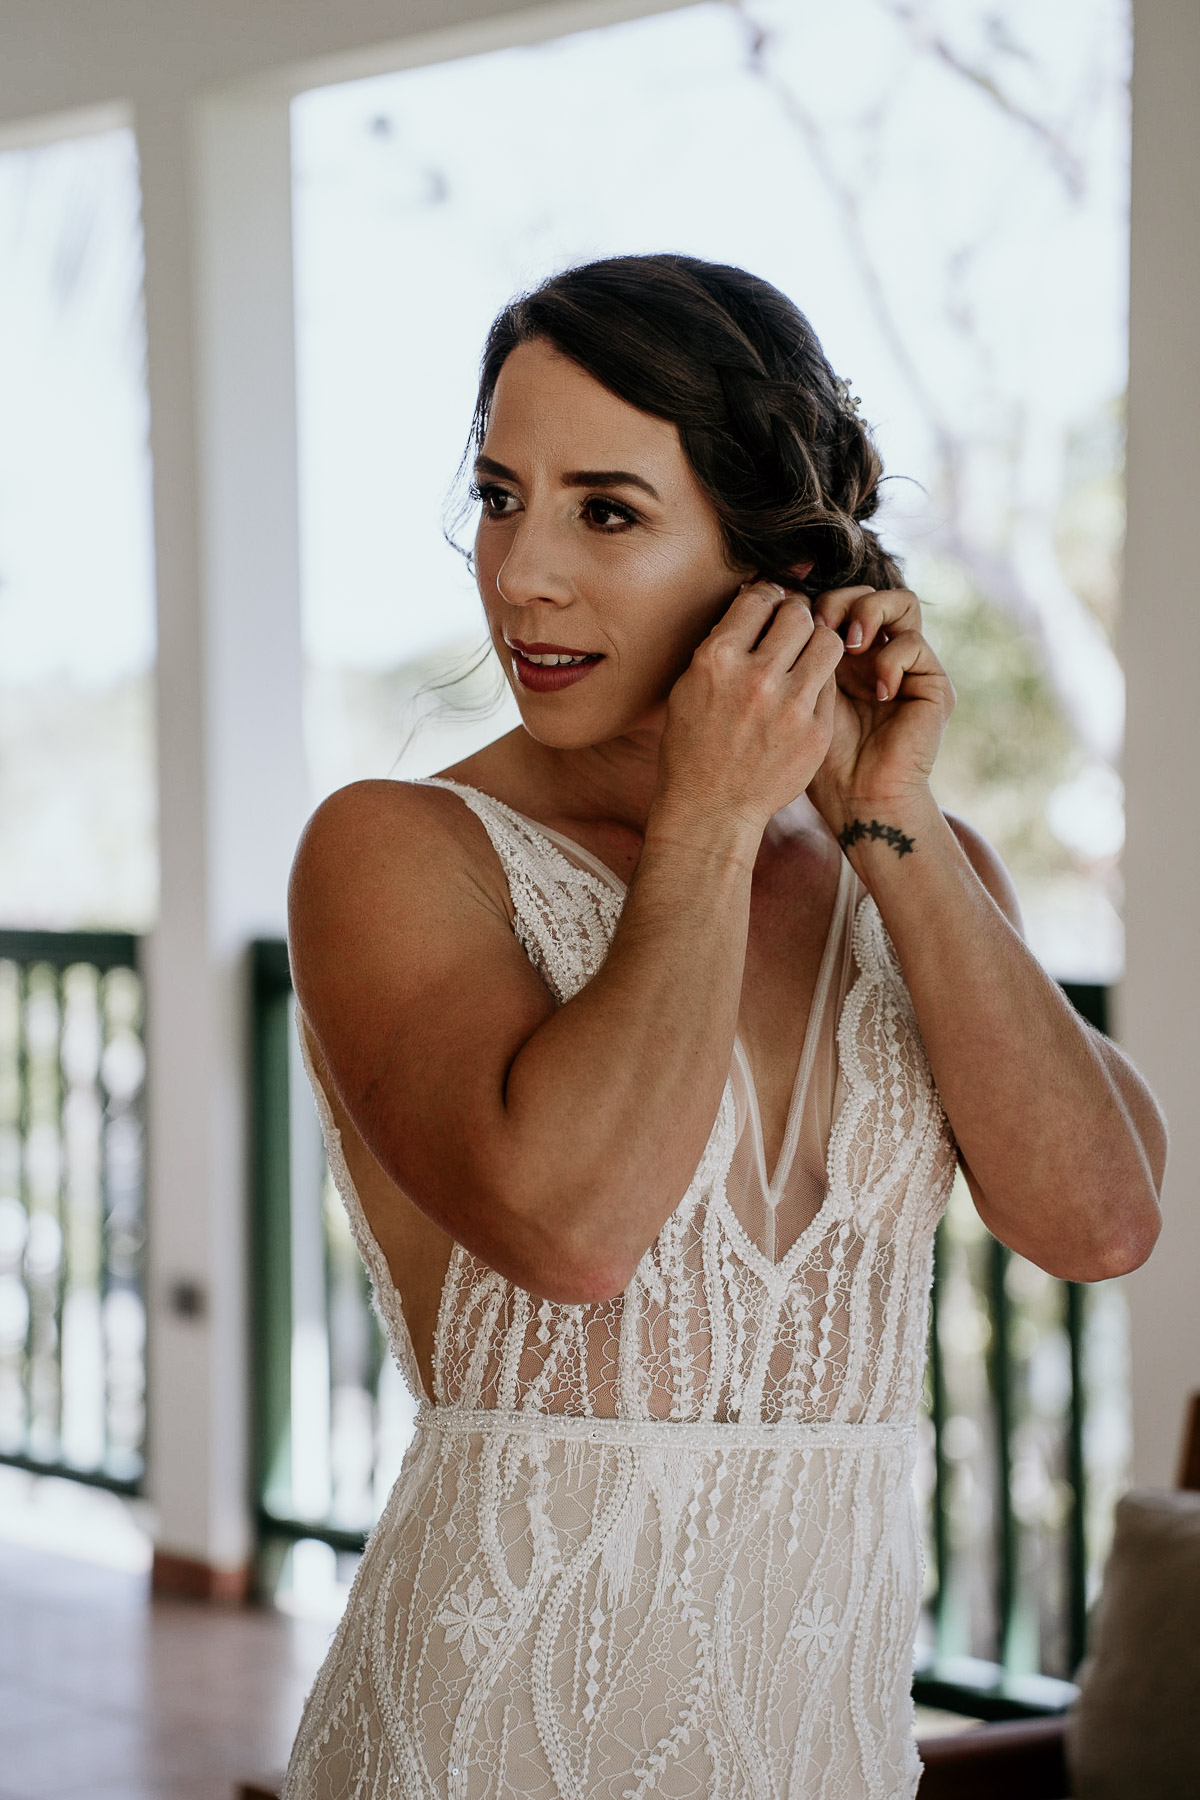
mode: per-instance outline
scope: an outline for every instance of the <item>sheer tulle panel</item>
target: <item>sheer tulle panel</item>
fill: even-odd
[[[786,1128],[776,1166],[768,1170],[758,1099],[748,1058],[741,1044],[736,1045],[730,1080],[736,1111],[738,1137],[725,1183],[728,1202],[751,1240],[769,1262],[781,1261],[804,1235],[824,1205],[829,1185],[828,1159],[832,1129],[847,1095],[841,1072],[837,1034],[846,999],[859,973],[852,955],[857,885],[847,864],[840,882],[825,955],[800,1051]]]
[[[882,1214],[860,1226],[852,1219],[836,1220],[798,1268],[780,1274],[748,1262],[725,1231],[715,1207],[698,1208],[670,1244],[671,1257],[646,1263],[623,1296],[603,1306],[565,1307],[531,1299],[464,1254],[457,1255],[444,1302],[437,1349],[437,1401],[466,1409],[499,1408],[554,1414],[673,1421],[852,1422],[903,1417],[916,1406],[922,1361],[936,1209],[925,1220]]]

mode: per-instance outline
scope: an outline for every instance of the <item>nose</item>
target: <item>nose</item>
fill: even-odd
[[[527,606],[540,602],[559,607],[568,605],[573,597],[573,585],[569,573],[567,550],[551,520],[536,517],[528,509],[514,524],[505,556],[494,577],[498,593],[511,606]]]

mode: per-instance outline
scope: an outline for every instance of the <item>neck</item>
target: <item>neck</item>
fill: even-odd
[[[521,760],[530,775],[554,796],[554,802],[564,815],[581,821],[614,823],[642,833],[657,789],[663,722],[656,722],[602,743],[575,749],[554,749],[540,744],[521,728],[514,733]]]

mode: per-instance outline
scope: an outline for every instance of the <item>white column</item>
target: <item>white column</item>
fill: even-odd
[[[236,1591],[252,1545],[247,1454],[249,1385],[246,1265],[249,1236],[245,945],[253,936],[283,933],[287,868],[309,803],[302,735],[288,101],[228,93],[194,107],[158,97],[136,107],[143,187],[159,630],[158,681],[162,902],[148,961],[150,1064],[150,1496],[156,1508],[162,1580],[207,1591]],[[193,1285],[204,1305],[194,1317],[171,1305],[180,1282]]]
[[[1193,0],[1136,0],[1133,129],[1131,338],[1128,461],[1129,505],[1123,652],[1128,681],[1126,911],[1128,938],[1127,975],[1120,998],[1121,1037],[1165,1106],[1172,1139],[1161,1241],[1150,1262],[1128,1282],[1132,1321],[1135,1480],[1147,1486],[1173,1483],[1186,1395],[1200,1386],[1200,877],[1200,602],[1197,500],[1200,495],[1200,355],[1196,349],[1200,302],[1200,113],[1194,81],[1200,66],[1200,9]]]

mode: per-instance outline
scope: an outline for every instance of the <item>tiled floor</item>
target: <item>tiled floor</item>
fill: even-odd
[[[226,1610],[179,1602],[149,1602],[145,1577],[46,1553],[26,1546],[0,1542],[0,1800],[231,1800],[237,1779],[283,1767],[304,1698],[330,1637],[331,1628],[258,1609]]]
[[[308,1687],[325,1652],[333,1627],[263,1609],[227,1610],[195,1604],[149,1600],[146,1574],[98,1566],[21,1543],[0,1542],[0,1800],[231,1800],[238,1780],[279,1771],[284,1765]],[[922,1709],[917,1728],[923,1737],[969,1727],[971,1721]]]

